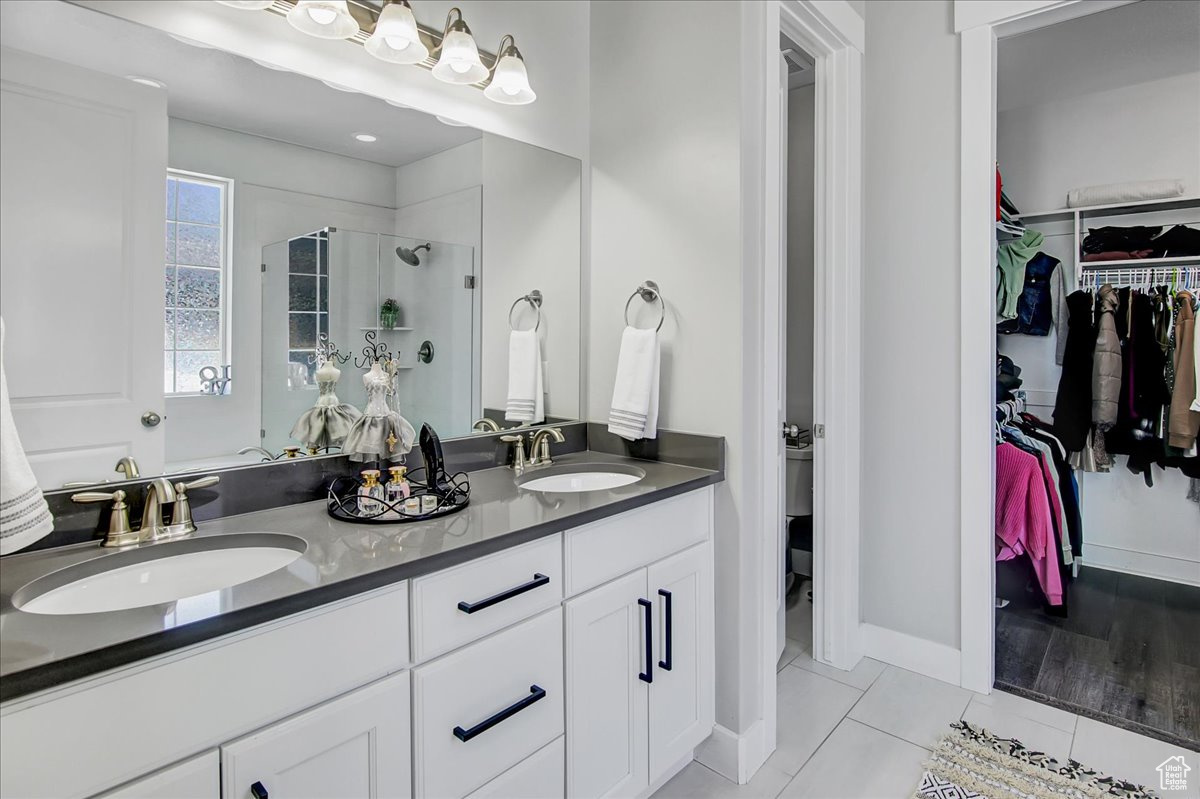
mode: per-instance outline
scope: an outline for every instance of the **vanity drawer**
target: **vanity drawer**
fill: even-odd
[[[571,597],[708,539],[712,530],[713,493],[710,487],[652,504],[648,506],[565,532],[564,537],[566,594]]]
[[[562,799],[565,795],[565,752],[564,737],[559,737],[555,741],[524,760],[470,795],[467,799]]]
[[[533,619],[413,670],[413,760],[416,797],[465,797],[564,734],[562,610],[557,607]]]
[[[480,638],[559,604],[563,596],[561,535],[557,534],[414,580],[412,584],[412,620],[414,660],[418,663]]]

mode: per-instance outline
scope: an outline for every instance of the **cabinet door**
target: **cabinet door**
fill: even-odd
[[[647,731],[647,689],[651,687],[639,678],[649,657],[645,650],[645,612],[637,600],[646,598],[646,573],[643,569],[566,602],[567,748],[567,795],[575,799],[634,796],[648,788]]]
[[[175,799],[220,799],[220,788],[219,784],[220,768],[219,757],[216,749],[204,754],[168,767],[106,793],[96,799],[161,799],[166,796]]]
[[[684,757],[711,734],[714,723],[714,667],[712,569],[710,545],[704,543],[648,567],[648,589],[654,604],[654,680],[649,692],[649,767],[651,782]]]
[[[411,796],[409,674],[402,672],[221,747],[223,799],[254,799],[253,785],[259,784],[258,797],[265,791],[272,799],[311,799],[407,797]]]

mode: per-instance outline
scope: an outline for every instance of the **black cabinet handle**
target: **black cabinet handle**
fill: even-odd
[[[653,683],[652,632],[652,615],[653,605],[648,599],[638,598],[638,604],[644,609],[645,637],[645,671],[639,673],[639,679],[647,683]]]
[[[460,725],[454,728],[453,733],[460,741],[467,742],[476,736],[532,705],[546,696],[546,691],[535,684],[530,686],[530,694],[512,705],[469,729],[463,729]]]
[[[659,665],[663,670],[672,671],[672,595],[670,591],[665,589],[659,589],[658,594],[665,598],[665,659],[659,661]]]
[[[253,798],[254,799],[268,799],[268,791],[261,781],[255,781],[250,787],[250,792]]]
[[[515,597],[538,587],[549,584],[550,579],[546,574],[535,573],[533,580],[495,595],[473,603],[460,601],[457,606],[460,611],[470,614]]]

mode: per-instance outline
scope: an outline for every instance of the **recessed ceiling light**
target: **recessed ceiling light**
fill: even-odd
[[[330,88],[343,92],[350,93],[358,93],[358,90],[347,86],[324,80],[320,81]]]
[[[166,84],[160,81],[147,77],[132,75],[127,75],[126,78],[131,81],[139,84],[155,88],[162,89],[166,88]]]
[[[355,139],[361,142],[369,143],[377,141],[377,137],[374,135],[366,133],[355,134]]]
[[[446,125],[457,127],[467,127],[467,123],[460,122],[456,120],[446,117],[440,115],[436,115],[436,119]]]

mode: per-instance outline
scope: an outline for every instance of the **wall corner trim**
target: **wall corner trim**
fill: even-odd
[[[861,626],[861,638],[864,646],[865,656],[957,686],[961,681],[960,661],[961,655],[960,650],[947,645],[863,622]]]
[[[761,718],[740,736],[722,725],[715,725],[712,735],[695,749],[695,760],[733,782],[743,784],[749,782],[771,753],[766,750],[766,725]]]

